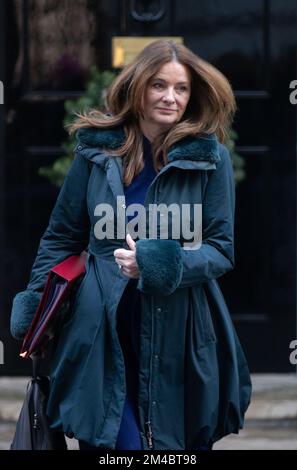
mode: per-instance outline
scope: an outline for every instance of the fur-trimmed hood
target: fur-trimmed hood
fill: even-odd
[[[177,160],[206,161],[212,163],[217,163],[220,161],[218,140],[214,134],[211,134],[205,137],[198,136],[200,137],[190,136],[185,138],[173,145],[168,152],[168,163]],[[118,128],[103,130],[94,127],[90,128],[80,128],[77,133],[77,138],[80,143],[90,147],[96,147],[113,150],[121,146],[125,138],[125,134],[123,128]]]

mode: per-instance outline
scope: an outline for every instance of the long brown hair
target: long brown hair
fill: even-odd
[[[191,96],[185,112],[180,121],[171,128],[159,136],[152,144],[153,158],[155,170],[159,171],[167,162],[167,154],[170,147],[176,142],[190,135],[195,136],[215,133],[220,141],[224,142],[226,135],[231,124],[236,107],[233,91],[226,77],[212,65],[199,57],[186,47],[168,40],[158,40],[151,43],[142,50],[130,64],[125,67],[112,83],[107,93],[106,101],[109,116],[95,109],[87,113],[77,114],[78,118],[70,127],[71,134],[80,128],[93,127],[103,129],[123,126],[126,138],[122,146],[115,150],[109,152],[109,154],[124,157],[124,185],[129,185],[134,177],[143,169],[142,136],[139,124],[139,116],[141,112],[144,93],[149,81],[165,63],[175,61],[187,67],[191,75]],[[163,163],[159,162],[161,155]]]

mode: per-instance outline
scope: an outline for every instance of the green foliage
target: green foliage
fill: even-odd
[[[235,150],[235,143],[238,137],[237,133],[232,129],[231,129],[228,134],[225,144],[229,151],[233,164],[235,183],[237,184],[245,178],[245,161],[242,156],[238,154]]]
[[[85,93],[78,99],[74,100],[67,100],[64,105],[65,109],[65,117],[63,123],[66,129],[73,121],[75,117],[75,113],[82,113],[94,108],[104,111],[105,105],[105,96],[106,90],[115,78],[116,74],[110,71],[99,71],[95,65],[90,70],[90,77],[87,84]],[[39,168],[39,174],[49,179],[51,183],[59,187],[61,186],[71,164],[73,157],[73,150],[76,144],[76,139],[73,134],[61,145],[65,153],[62,157],[58,158],[51,166]],[[234,170],[235,182],[238,183],[245,178],[245,164],[244,159],[234,150],[237,137],[236,131],[230,130],[226,144],[231,154]]]

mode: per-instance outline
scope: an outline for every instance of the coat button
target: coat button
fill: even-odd
[[[155,310],[159,313],[161,313],[162,309],[159,307]]]
[[[152,404],[154,407],[156,405],[156,401],[153,401]]]
[[[79,144],[77,148],[80,152],[81,151],[83,147],[80,145]]]
[[[159,359],[159,355],[158,354],[154,354],[156,355],[154,356],[157,361]]]

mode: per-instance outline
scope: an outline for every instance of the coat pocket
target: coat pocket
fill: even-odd
[[[216,342],[216,336],[208,302],[204,290],[200,287],[189,287],[190,293],[190,306],[191,314],[193,318],[193,326],[195,337],[196,348],[199,349],[209,343]]]

